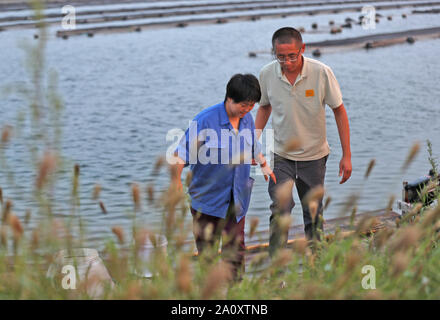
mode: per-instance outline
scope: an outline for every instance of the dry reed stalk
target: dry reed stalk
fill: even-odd
[[[21,238],[22,234],[23,234],[24,230],[21,223],[19,219],[16,215],[12,214],[11,214],[9,218],[9,224],[13,230],[14,238],[17,239]]]
[[[279,250],[275,258],[272,263],[272,267],[277,268],[282,268],[288,265],[292,260],[292,251],[288,249],[282,249],[280,250]]]
[[[364,297],[364,299],[369,300],[384,300],[382,291],[378,290],[380,289],[377,289],[373,290],[367,290],[367,292]]]
[[[7,125],[3,128],[1,136],[1,144],[5,145],[6,144],[8,143],[12,134],[12,127],[8,125]]]
[[[201,299],[210,299],[218,292],[220,288],[226,286],[228,282],[232,280],[232,267],[230,264],[222,261],[213,266],[207,275],[202,289]]]
[[[153,185],[149,184],[147,187],[146,192],[147,190],[147,197],[148,201],[150,204],[154,202],[154,189]]]
[[[2,223],[7,223],[7,221],[8,221],[12,206],[12,202],[11,200],[7,200],[5,205],[3,209],[2,216]]]
[[[0,228],[0,243],[3,247],[7,248],[7,229],[5,225],[1,225]]]
[[[3,191],[1,187],[0,188],[0,204],[3,205]]]
[[[402,172],[406,171],[406,170],[415,158],[418,153],[420,149],[420,144],[419,142],[415,142],[412,146],[404,163],[401,169]]]
[[[325,190],[323,186],[321,185],[320,185],[313,187],[305,196],[305,204],[307,204],[310,202],[314,201],[318,203],[319,202],[323,199],[325,192]]]
[[[190,186],[193,176],[192,171],[188,171],[187,176],[186,174],[185,184],[188,188]]]
[[[308,249],[308,242],[305,238],[301,238],[294,241],[294,243],[293,250],[298,253],[302,255],[304,255],[305,254],[307,249]]]
[[[250,221],[250,227],[249,238],[252,238],[254,235],[256,231],[259,224],[259,219],[256,217],[252,217]]]
[[[119,242],[121,245],[124,244],[125,237],[124,236],[124,232],[122,228],[117,226],[113,227],[112,226],[112,231],[116,236],[117,237]]]
[[[328,196],[325,201],[324,203],[323,210],[325,211],[328,207],[331,202],[332,198],[329,196]]]
[[[262,265],[269,257],[269,253],[267,252],[261,252],[256,254],[251,258],[250,265],[254,267],[256,267]]]
[[[151,233],[146,229],[141,229],[137,230],[136,228],[134,235],[135,245],[137,249],[138,249],[142,247],[146,244],[147,238]]]
[[[403,252],[398,252],[393,255],[392,262],[392,270],[391,274],[394,278],[395,277],[399,276],[407,267],[409,262],[409,258],[407,254]]]
[[[384,228],[386,229],[382,229],[377,232],[374,237],[374,242],[375,246],[379,249],[385,246],[385,245],[390,238],[393,234],[394,232],[393,230],[389,228]]]
[[[310,201],[309,200],[308,204],[310,215],[312,219],[312,223],[315,223],[315,221],[318,209],[318,202],[314,200]]]
[[[47,177],[55,170],[56,166],[56,158],[55,154],[51,151],[46,151],[44,154],[39,166],[39,168],[36,181],[36,185],[37,189],[41,189],[47,181]]]
[[[371,159],[369,163],[366,171],[364,176],[365,180],[366,178],[367,180],[370,175],[372,170],[375,165],[376,161],[375,159]]]
[[[165,163],[166,161],[165,157],[161,156],[160,158],[159,156],[156,160],[153,171],[153,174],[155,174],[159,173],[160,170]]]
[[[348,253],[348,254],[346,258],[346,267],[347,271],[352,272],[357,265],[358,265],[362,258],[361,254],[359,252],[352,250]]]
[[[422,208],[423,208],[423,204],[421,203],[416,203],[410,211],[401,218],[401,222],[405,222],[409,221],[418,214],[419,214]]]
[[[31,218],[31,210],[29,209],[27,209],[25,214],[25,218],[24,222],[27,226]]]
[[[351,208],[356,205],[359,199],[360,195],[358,193],[354,193],[349,195],[348,200],[344,205],[342,210],[340,214],[340,216],[346,216],[348,211],[350,211]]]
[[[141,300],[142,298],[142,290],[141,285],[137,282],[131,282],[128,286],[125,293],[124,298],[124,299],[129,300]]]
[[[140,210],[141,206],[140,191],[139,186],[137,183],[133,183],[131,188],[133,201],[135,208],[135,210]]]
[[[37,249],[39,245],[40,239],[39,241],[40,237],[39,234],[38,229],[34,229],[31,236],[31,246],[33,250]]]
[[[278,202],[278,206],[281,210],[285,209],[292,198],[292,188],[293,190],[294,181],[290,179],[286,181],[279,185],[276,189],[276,198]]]
[[[214,229],[214,225],[211,223],[210,223],[204,228],[203,232],[203,236],[205,241],[210,241],[213,237]]]
[[[398,252],[406,252],[409,248],[415,247],[422,235],[421,229],[417,226],[409,226],[400,230],[400,231],[393,240],[390,245],[390,251],[395,253]]]
[[[291,138],[284,146],[284,151],[287,152],[295,151],[301,148],[302,144],[301,140],[297,138]]]
[[[103,214],[107,214],[107,211],[103,202],[101,200],[99,203],[101,210]]]
[[[395,201],[395,196],[393,195],[391,195],[388,202],[385,212],[386,216],[387,215],[392,211],[393,204]]]
[[[436,223],[436,222],[440,217],[440,204],[433,208],[428,210],[424,216],[424,218],[421,224],[422,229],[425,230],[429,228],[434,224]]]
[[[100,196],[101,190],[101,185],[97,184],[95,184],[93,189],[92,198],[93,200],[97,200]]]
[[[186,294],[187,294],[191,291],[192,287],[193,278],[191,269],[190,262],[187,256],[182,256],[179,261],[178,267],[176,273],[177,273],[176,278],[176,284],[178,289],[182,292]]]

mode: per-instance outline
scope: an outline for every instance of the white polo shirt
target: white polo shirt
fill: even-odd
[[[333,109],[338,107],[343,103],[340,87],[330,67],[314,59],[304,57],[302,70],[293,86],[282,72],[279,62],[275,60],[262,68],[259,78],[262,95],[259,106],[272,105],[272,126],[274,130],[274,152],[282,157],[293,160],[303,161],[319,159],[329,154],[330,150],[326,135],[326,121],[325,104],[329,105]],[[283,147],[293,138],[301,139],[301,148],[287,153]]]

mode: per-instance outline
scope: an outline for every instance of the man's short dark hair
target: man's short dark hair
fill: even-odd
[[[261,92],[259,82],[255,76],[251,74],[235,74],[229,81],[226,88],[225,103],[227,98],[231,98],[235,103],[246,102],[259,102],[261,98]]]
[[[300,32],[294,28],[290,27],[285,27],[281,28],[276,31],[275,32],[272,37],[272,46],[274,50],[275,48],[275,42],[281,43],[283,44],[290,43],[294,40],[301,44],[303,43],[302,41],[302,37]]]

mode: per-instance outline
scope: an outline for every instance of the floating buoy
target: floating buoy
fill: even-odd
[[[88,33],[87,34],[88,37],[92,37],[95,35],[91,32],[90,32]]]
[[[408,43],[413,44],[415,41],[416,40],[412,37],[408,37],[406,40]]]
[[[407,18],[407,15],[406,14],[402,14],[402,18]]]
[[[281,17],[282,18],[286,18],[288,16],[286,14],[282,14]]]
[[[219,24],[227,23],[227,19],[224,19],[220,18],[216,20],[216,23]]]
[[[68,35],[64,34],[62,37],[62,39],[66,40],[67,38],[68,40]]]
[[[38,39],[39,37],[39,35],[38,34],[34,34],[33,38],[34,36],[34,39]]]
[[[312,29],[317,29],[318,28],[318,24],[317,23],[313,23],[312,25]]]
[[[187,26],[189,24],[182,22],[179,23],[175,26],[182,28]]]
[[[321,56],[321,51],[318,49],[316,49],[312,52],[313,56],[317,57]]]
[[[332,20],[330,20],[329,23],[330,26],[333,26],[334,25],[334,21]]]
[[[255,52],[249,52],[248,56],[249,54],[249,58],[250,57],[254,58],[258,56],[257,55]]]
[[[252,21],[256,21],[260,19],[260,17],[258,16],[253,16],[249,19]]]
[[[331,34],[335,34],[340,33],[342,32],[342,28],[338,27],[332,27],[330,31]]]
[[[390,22],[392,20],[392,16],[388,16],[387,18]]]
[[[137,32],[141,32],[141,27],[137,27],[133,30]]]

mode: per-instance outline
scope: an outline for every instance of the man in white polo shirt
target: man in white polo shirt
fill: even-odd
[[[337,125],[343,153],[339,166],[339,176],[343,176],[340,183],[344,183],[350,178],[352,169],[351,159],[349,125],[347,114],[342,100],[342,96],[339,85],[331,69],[319,61],[302,56],[306,47],[302,40],[301,34],[295,28],[285,27],[276,31],[272,38],[273,53],[277,59],[262,68],[260,75],[260,83],[262,95],[255,123],[257,129],[263,130],[271,114],[274,133],[274,158],[273,171],[278,180],[276,185],[271,181],[268,188],[272,203],[270,207],[272,213],[270,219],[270,242],[269,251],[272,257],[278,248],[286,243],[289,231],[282,232],[279,223],[279,217],[285,214],[290,214],[295,204],[291,192],[287,200],[282,203],[278,202],[277,188],[288,185],[284,183],[290,180],[294,181],[302,204],[305,233],[307,239],[319,238],[318,228],[323,230],[322,221],[322,198],[318,200],[318,206],[316,216],[313,220],[308,205],[304,202],[306,193],[317,186],[324,184],[327,157],[330,151],[326,136],[326,121],[325,104],[333,110]],[[287,146],[294,140],[300,145],[293,150]]]

